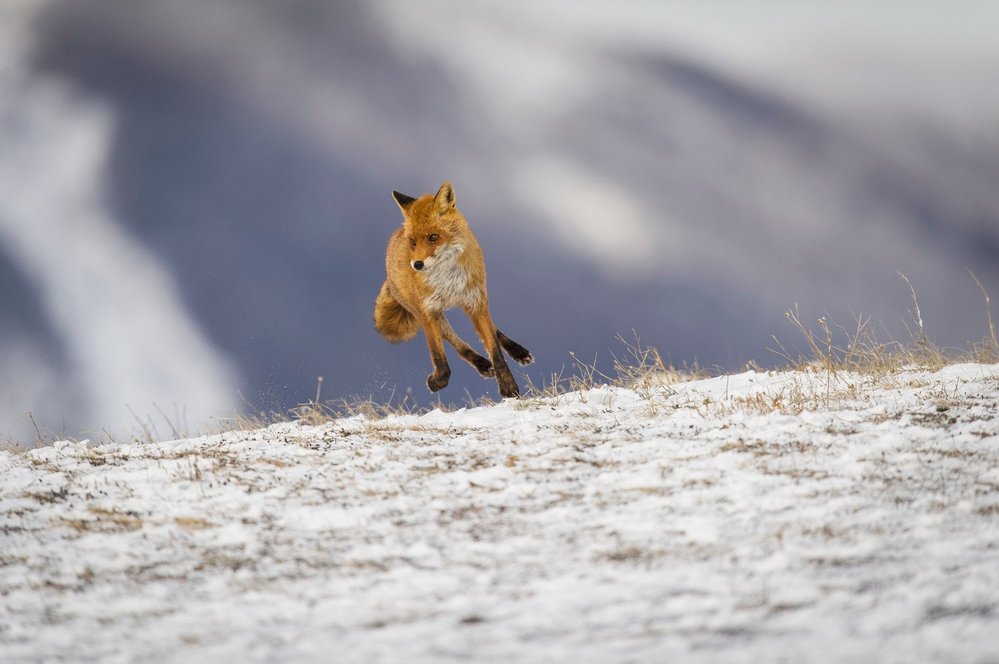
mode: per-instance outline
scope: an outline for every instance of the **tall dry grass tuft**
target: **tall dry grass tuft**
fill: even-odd
[[[643,345],[637,333],[632,330],[633,339],[627,339],[619,334],[616,338],[624,347],[624,354],[620,357],[612,353],[616,384],[628,386],[639,390],[651,388],[667,388],[668,386],[693,380],[710,377],[711,373],[696,362],[689,365],[685,363],[678,367],[664,359],[656,347]]]
[[[288,414],[278,419],[272,419],[268,424],[287,420],[289,414],[293,421],[309,426],[319,426],[341,419],[360,415],[368,419],[375,420],[394,415],[404,415],[421,414],[434,409],[447,410],[445,404],[439,399],[434,404],[427,406],[420,406],[409,392],[397,401],[394,390],[385,402],[379,402],[370,397],[361,399],[341,399],[324,402],[320,401],[322,384],[324,380],[320,375],[317,379],[317,388],[315,398],[291,409]]]
[[[969,274],[983,295],[985,307],[988,335],[981,341],[972,345],[972,353],[976,361],[983,363],[992,363],[999,362],[999,343],[993,321],[989,294],[975,274],[970,270],[968,270]]]
[[[527,376],[525,395],[522,407],[528,408],[538,404],[545,404],[554,409],[563,402],[567,394],[576,393],[580,399],[586,400],[586,391],[606,385],[634,390],[651,403],[676,394],[674,385],[710,376],[709,372],[696,364],[677,367],[665,359],[656,348],[643,344],[637,333],[632,330],[633,340],[617,334],[616,340],[624,347],[620,354],[611,352],[612,371],[608,373],[598,368],[598,358],[588,361],[583,360],[570,350],[569,354],[572,364],[570,372],[564,367],[558,372],[554,372],[539,385]]]
[[[908,287],[912,300],[911,321],[903,321],[910,337],[906,343],[893,338],[886,340],[880,339],[871,323],[870,317],[858,316],[849,329],[832,321],[827,315],[817,318],[818,331],[813,329],[802,320],[797,304],[784,315],[801,336],[808,349],[808,354],[792,354],[776,335],[770,335],[776,347],[768,349],[786,361],[788,368],[819,367],[831,373],[850,372],[876,378],[890,376],[904,369],[913,368],[935,371],[949,364],[961,362],[999,362],[999,345],[996,341],[988,294],[975,275],[971,275],[984,296],[989,335],[981,341],[971,344],[968,349],[945,349],[931,341],[926,332],[925,322],[915,288],[908,276],[898,273]]]

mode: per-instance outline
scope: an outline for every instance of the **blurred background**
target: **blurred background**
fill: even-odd
[[[908,274],[919,296],[928,335],[940,344],[961,347],[986,335],[984,301],[968,270],[999,298],[999,43],[994,34],[999,12],[994,2],[760,3],[676,3],[639,0],[371,1],[162,0],[157,2],[3,0],[0,17],[0,437],[29,442],[37,427],[57,435],[96,436],[154,425],[160,437],[205,430],[235,413],[288,408],[313,398],[318,375],[325,377],[322,398],[412,397],[430,403],[424,380],[431,367],[422,339],[391,347],[371,329],[372,302],[384,277],[384,243],[402,219],[388,192],[425,193],[452,179],[460,206],[486,250],[493,314],[501,328],[533,351],[538,362],[520,374],[538,382],[571,362],[569,352],[607,367],[618,335],[640,337],[672,360],[727,370],[777,363],[769,336],[794,337],[782,313],[797,302],[806,321],[827,313],[846,325],[865,313],[889,334],[906,339],[911,296],[897,272]],[[497,391],[452,355],[453,379],[442,398],[451,403]],[[466,339],[475,335],[457,312],[451,318]]]

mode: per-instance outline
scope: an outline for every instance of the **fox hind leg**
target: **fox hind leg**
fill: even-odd
[[[531,364],[534,360],[533,355],[524,347],[511,339],[497,329],[496,332],[497,338],[500,344],[513,359],[522,365],[526,365]]]
[[[477,353],[470,345],[458,336],[443,313],[439,316],[439,322],[444,339],[453,346],[462,358],[476,369],[478,373],[484,377],[493,377],[495,373],[492,363],[486,358]]]
[[[485,306],[477,310],[468,312],[475,328],[481,339],[492,362],[501,396],[507,398],[520,396],[520,390],[506,362],[491,315]]]
[[[388,281],[384,281],[375,302],[374,315],[374,325],[376,330],[392,343],[397,343],[411,339],[419,332],[420,325],[415,316],[403,307],[391,293]]]

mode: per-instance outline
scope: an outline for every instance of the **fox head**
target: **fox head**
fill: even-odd
[[[457,209],[453,187],[449,181],[445,181],[435,195],[428,194],[415,198],[393,191],[393,198],[403,214],[404,239],[408,242],[411,255],[410,264],[413,269],[419,271],[432,269],[439,260],[463,249],[459,235],[464,218]]]

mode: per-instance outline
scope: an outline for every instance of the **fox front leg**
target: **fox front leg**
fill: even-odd
[[[428,376],[427,381],[428,388],[433,392],[437,392],[448,385],[451,373],[444,349],[442,331],[439,323],[433,316],[424,321],[424,330],[434,368],[434,372]]]

